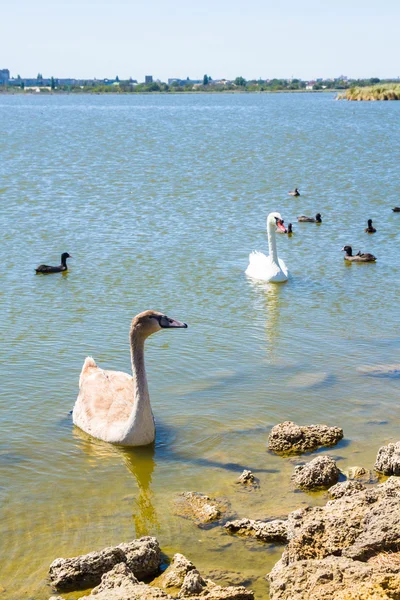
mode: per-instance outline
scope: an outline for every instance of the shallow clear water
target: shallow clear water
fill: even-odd
[[[362,376],[359,366],[397,362],[400,348],[398,324],[400,216],[390,210],[399,203],[400,103],[336,103],[332,94],[247,95],[0,97],[0,227],[2,242],[0,316],[1,438],[0,442],[1,578],[5,598],[43,600],[51,595],[46,582],[48,564],[57,556],[71,556],[147,534],[156,534],[165,553],[184,552],[203,573],[226,570],[240,572],[261,599],[268,596],[264,578],[283,549],[228,536],[221,527],[202,529],[172,514],[175,494],[186,489],[230,498],[232,514],[257,518],[277,516],[303,505],[324,502],[323,496],[292,492],[290,474],[297,459],[278,458],[265,451],[269,427],[288,418],[302,424],[320,422],[344,427],[345,441],[327,452],[339,460],[340,469],[356,464],[371,468],[380,444],[399,440],[398,380]],[[88,353],[103,367],[130,371],[128,336],[131,317],[150,307],[189,323],[189,330],[159,333],[147,341],[146,362],[157,431],[156,447],[126,451],[91,439],[73,427],[69,413],[76,397],[81,366]],[[278,236],[278,252],[290,269],[291,279],[281,286],[253,283],[244,274],[251,249],[267,250],[265,220],[268,212],[278,210],[294,227],[294,237]],[[346,265],[340,250],[345,243],[378,256],[377,264]],[[35,276],[34,267],[41,263],[57,264],[62,251],[73,254],[67,275]],[[261,479],[259,492],[242,492],[233,484],[243,468],[250,468]],[[297,224],[296,215],[322,213],[323,225]],[[367,218],[372,218],[378,232],[370,237],[364,233]],[[286,195],[296,185],[302,194],[298,199]]]

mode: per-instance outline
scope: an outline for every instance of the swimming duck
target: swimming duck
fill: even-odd
[[[67,263],[67,258],[72,258],[72,256],[68,253],[63,253],[61,256],[61,264],[58,266],[51,266],[42,264],[35,269],[36,273],[40,273],[44,274],[55,273],[63,272],[68,270]]]
[[[376,230],[372,225],[372,220],[370,219],[368,219],[368,226],[365,230],[365,232],[370,233],[375,233],[376,231]]]
[[[298,222],[307,222],[318,223],[322,223],[321,214],[319,213],[317,213],[315,218],[311,217],[303,216],[297,217]]]
[[[342,250],[346,253],[343,259],[352,262],[375,262],[377,258],[373,255],[369,253],[362,253],[359,251],[354,257],[352,254],[352,247],[347,245],[342,248]]]
[[[288,195],[290,195],[295,197],[300,196],[300,193],[297,187],[293,190],[295,191],[290,191],[289,190]]]
[[[290,235],[293,233],[292,228],[292,223],[289,223],[288,225],[287,234]]]
[[[394,212],[400,212],[400,207],[395,207],[391,210]]]

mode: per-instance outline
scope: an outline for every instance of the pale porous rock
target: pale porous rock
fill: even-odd
[[[196,569],[193,563],[180,553],[176,553],[173,558],[170,564],[164,572],[150,584],[171,591],[172,594],[174,590],[178,592],[183,584],[186,575],[191,571]]]
[[[304,560],[285,567],[278,571],[270,573],[270,600],[392,600],[400,598],[400,564],[397,568],[382,568],[358,561],[353,561],[347,558],[331,556],[320,560]]]
[[[244,470],[237,480],[236,482],[237,484],[248,485],[255,485],[256,483],[256,479],[253,473],[249,470]]]
[[[211,498],[206,495],[196,492],[182,492],[175,501],[175,514],[182,517],[193,520],[197,524],[206,524],[221,519],[228,509],[228,505],[227,501]]]
[[[225,524],[225,528],[231,533],[247,537],[252,537],[258,540],[269,543],[286,543],[288,540],[288,521],[278,519],[266,522],[248,519],[245,518],[228,522]]]
[[[297,488],[305,490],[325,489],[337,483],[339,476],[339,471],[334,460],[328,456],[319,456],[308,463],[304,465],[299,465],[295,467],[294,472],[291,479]]]
[[[196,596],[201,595],[207,586],[207,581],[203,579],[197,569],[194,569],[187,573],[185,577],[178,598],[184,598],[187,596]]]
[[[120,563],[107,573],[102,576],[100,585],[93,589],[90,595],[81,597],[80,600],[172,600],[171,596],[159,588],[151,587],[138,581],[126,563]]]
[[[158,541],[153,537],[143,537],[128,543],[120,544],[119,546],[106,548],[98,552],[92,552],[88,554],[70,558],[59,558],[53,561],[49,570],[50,582],[57,590],[64,591],[89,588],[99,584],[103,575],[112,569],[118,563],[126,563],[129,568],[138,579],[148,578],[158,573],[161,561],[161,556]]]
[[[338,483],[329,489],[329,494],[333,499],[337,499],[346,496],[354,495],[355,494],[366,489],[365,485],[361,482],[352,480],[347,481]]]
[[[276,453],[280,453],[284,454],[308,452],[320,447],[327,446],[332,446],[338,443],[343,437],[343,430],[338,427],[331,427],[321,424],[305,426],[300,426],[291,421],[287,421],[273,427],[268,438],[268,449]]]
[[[325,507],[304,508],[288,516],[296,519],[291,538],[282,556],[269,575],[271,600],[314,600],[349,599],[366,600],[372,598],[400,600],[400,560],[397,553],[400,543],[400,479],[391,478],[386,482],[376,487],[328,502]]]
[[[386,475],[400,475],[400,441],[395,443],[391,443],[386,446],[382,446],[378,451],[376,461],[374,466],[375,470]]]

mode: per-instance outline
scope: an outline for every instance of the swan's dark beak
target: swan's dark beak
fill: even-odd
[[[284,233],[287,233],[287,230],[284,224],[283,220],[277,219],[276,222],[277,227]]]
[[[175,320],[170,318],[166,316],[162,316],[159,321],[162,328],[187,328],[188,326],[186,323]]]

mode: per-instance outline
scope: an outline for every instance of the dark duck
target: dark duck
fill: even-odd
[[[351,262],[375,262],[377,258],[373,255],[369,253],[362,253],[359,251],[356,256],[355,254],[353,257],[352,251],[352,247],[347,245],[342,248],[342,251],[346,252],[345,253],[344,260]]]
[[[322,223],[321,214],[319,213],[317,213],[315,217],[301,216],[297,217],[298,222],[305,222],[318,223]]]
[[[365,230],[366,233],[375,233],[376,231],[376,230],[372,225],[372,220],[370,219],[368,219],[368,225],[366,229]]]
[[[64,272],[68,270],[67,259],[73,257],[68,253],[63,253],[61,256],[61,264],[58,266],[51,266],[42,264],[35,269],[36,273],[43,274],[57,273]]]

